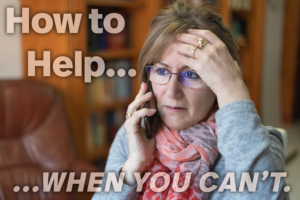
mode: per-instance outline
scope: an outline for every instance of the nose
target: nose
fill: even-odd
[[[168,87],[166,92],[168,97],[174,99],[180,99],[178,98],[182,97],[183,93],[182,89],[182,85],[177,75],[172,75],[170,78],[170,79],[167,84],[167,88]]]

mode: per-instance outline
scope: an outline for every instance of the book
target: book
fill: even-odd
[[[120,50],[125,49],[130,47],[130,17],[128,12],[123,9],[117,8],[112,9],[110,8],[104,9],[100,7],[98,7],[98,13],[102,13],[103,18],[98,20],[98,26],[99,28],[103,28],[103,32],[98,34],[93,32],[91,26],[91,19],[87,19],[88,23],[87,28],[87,37],[88,51],[93,52],[97,51],[112,50]],[[118,13],[122,15],[125,21],[125,26],[123,30],[119,33],[115,34],[107,32],[104,27],[103,23],[106,16],[111,13]],[[111,25],[113,28],[117,26],[119,22],[115,19],[111,19]],[[92,8],[88,9],[91,10]]]
[[[97,34],[93,33],[92,29],[91,28],[91,19],[87,19],[88,23],[87,30],[87,37],[88,51],[93,52],[93,51],[97,51],[98,49],[98,38]]]
[[[91,123],[92,139],[93,143],[93,147],[96,148],[99,146],[98,133],[98,129],[97,125],[98,121],[98,117],[97,113],[93,112],[92,112],[90,117]]]
[[[108,139],[110,143],[112,143],[117,132],[119,128],[115,123],[115,114],[113,110],[109,111],[107,111],[106,116],[107,131],[108,135]]]
[[[118,14],[122,15],[125,21],[125,26],[123,30],[119,33],[116,34],[108,33],[107,41],[109,50],[121,50],[129,47],[128,46],[127,40],[129,35],[129,27],[128,14],[125,12],[119,12]],[[114,28],[118,26],[118,22],[116,19],[112,19],[111,24],[112,27]]]
[[[95,148],[93,141],[92,125],[91,125],[90,121],[87,121],[86,124],[86,141],[85,141],[87,152],[92,152]]]
[[[98,38],[97,44],[98,42],[98,46],[97,50],[104,50],[108,49],[108,34],[105,30],[103,24],[104,17],[103,19],[99,19],[98,22],[99,27],[103,28],[103,33],[101,34],[97,34],[97,40]]]
[[[231,0],[230,4],[232,9],[235,10],[240,10],[251,11],[251,0]]]
[[[114,110],[110,110],[106,112],[106,119],[107,131],[108,137],[107,135],[108,140],[110,143],[113,142],[114,139],[117,132],[123,123],[124,123],[125,119],[125,115],[127,108],[127,106],[122,107],[116,108]]]
[[[87,129],[86,127],[87,133],[86,138],[87,150],[90,152],[94,150],[98,149],[105,146],[108,143],[106,121],[102,118],[103,112],[102,114],[98,112],[91,112],[90,115],[89,122],[87,122]]]
[[[98,148],[104,147],[108,142],[107,133],[107,127],[103,118],[102,117],[103,113],[98,113],[98,121],[97,125],[98,137]]]
[[[116,60],[114,64],[114,68],[116,72],[117,73],[119,69],[124,69],[126,73],[124,77],[122,77],[116,76],[115,81],[116,100],[123,100],[128,99],[131,95],[131,77],[129,77],[127,73],[131,67],[131,64],[129,60],[125,59],[118,59],[120,60]]]
[[[88,102],[90,104],[94,103],[93,102],[93,94],[92,87],[92,83],[86,83],[86,89]]]
[[[107,94],[106,94],[108,97],[108,102],[110,103],[116,100],[115,89],[115,78],[117,74],[115,73],[116,74],[112,77],[108,77],[106,74],[106,81],[107,79],[106,86]],[[106,62],[106,66],[108,68],[106,68],[107,70],[106,71],[110,69],[114,70],[114,62],[111,60],[110,60]]]
[[[232,32],[233,37],[236,43],[243,45],[245,45],[247,42],[247,20],[234,16],[233,16],[231,24]]]

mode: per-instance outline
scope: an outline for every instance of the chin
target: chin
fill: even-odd
[[[190,118],[188,118],[186,114],[178,113],[171,114],[171,113],[162,112],[162,110],[161,109],[159,113],[160,117],[160,118],[167,127],[171,130],[182,130],[187,128],[191,126],[192,125],[190,122]]]
[[[185,123],[184,122],[182,119],[181,117],[181,119],[177,119],[173,118],[172,119],[168,118],[169,119],[162,119],[162,120],[167,127],[171,130],[182,130],[188,127],[189,125]]]

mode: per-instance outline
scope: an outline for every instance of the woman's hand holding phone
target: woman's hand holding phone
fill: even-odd
[[[146,83],[142,83],[140,90],[138,94],[135,99],[128,107],[127,113],[128,113],[132,116],[125,121],[125,127],[128,139],[129,152],[129,156],[122,169],[123,172],[125,172],[125,177],[124,182],[129,185],[133,185],[136,183],[135,178],[133,172],[143,172],[144,168],[145,168],[147,163],[153,154],[155,149],[155,138],[153,137],[150,139],[147,138],[145,129],[141,127],[141,119],[146,116],[151,116],[156,113],[156,109],[144,108],[140,109],[142,105],[149,101],[153,96],[152,92],[146,93],[148,87]]]

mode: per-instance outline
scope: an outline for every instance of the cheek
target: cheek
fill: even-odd
[[[162,97],[164,93],[165,89],[165,85],[161,85],[153,83],[152,82],[152,87],[153,93],[156,99],[157,103],[158,104],[159,104]]]
[[[210,109],[214,102],[216,97],[215,95],[210,88],[207,87],[199,90],[195,90],[189,94],[185,94],[191,98],[188,98],[189,101],[191,105],[194,109],[192,109],[193,111]]]

